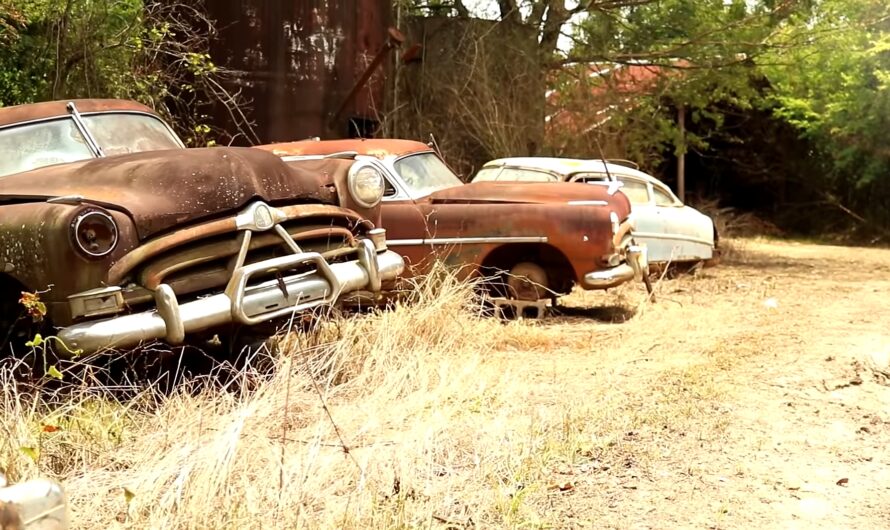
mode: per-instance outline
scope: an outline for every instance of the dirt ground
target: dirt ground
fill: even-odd
[[[695,275],[660,282],[655,305],[638,305],[642,287],[634,286],[617,293],[616,304],[586,309],[602,302],[602,293],[578,293],[567,299],[566,315],[539,325],[553,331],[550,345],[517,359],[517,352],[504,352],[501,361],[510,366],[515,378],[527,381],[529,405],[545,409],[568,399],[574,404],[564,410],[588,423],[578,433],[592,448],[551,467],[551,493],[537,500],[537,512],[548,527],[689,528],[885,528],[890,526],[890,403],[890,250],[758,241],[739,241],[723,264]],[[623,427],[628,430],[618,438],[608,435]]]

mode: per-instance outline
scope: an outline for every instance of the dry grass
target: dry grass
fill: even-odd
[[[4,384],[0,416],[6,433],[0,463],[14,478],[46,474],[63,479],[72,501],[75,524],[82,528],[386,528],[541,527],[572,519],[553,505],[554,497],[572,494],[584,473],[625,480],[647,474],[648,462],[690,431],[701,437],[720,436],[726,420],[716,411],[729,390],[720,377],[739,356],[708,336],[713,319],[696,319],[698,308],[675,309],[668,286],[659,286],[665,301],[646,306],[640,286],[628,287],[617,296],[597,294],[596,305],[614,299],[626,314],[637,314],[627,325],[594,327],[518,320],[506,324],[481,316],[470,287],[446,275],[420,285],[416,299],[387,311],[347,318],[337,315],[311,332],[293,332],[280,342],[272,371],[244,368],[229,387],[202,381],[166,397],[148,389],[127,402],[114,398],[107,389],[70,383],[62,398],[17,393],[13,384]],[[693,361],[651,372],[632,363],[683,321],[691,341],[701,339]],[[662,349],[658,356],[689,355],[683,343]],[[631,386],[615,391],[626,373],[642,373]],[[573,370],[592,370],[588,377],[560,377]],[[706,284],[715,293],[727,285],[717,282]],[[591,355],[593,369],[576,359]]]
[[[764,220],[749,212],[741,212],[731,207],[721,207],[718,200],[709,199],[707,200],[696,200],[690,205],[712,218],[720,238],[731,238],[765,236],[778,236],[782,234],[782,230],[774,224]]]

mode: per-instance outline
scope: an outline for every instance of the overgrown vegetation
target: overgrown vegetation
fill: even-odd
[[[606,156],[633,159],[671,181],[676,155],[689,154],[687,172],[697,191],[708,196],[722,195],[735,205],[759,210],[787,229],[808,232],[845,231],[854,226],[861,236],[886,237],[890,224],[887,141],[886,137],[888,49],[890,6],[878,0],[643,1],[571,2],[564,0],[504,0],[476,3],[448,0],[417,2],[406,0],[396,3],[419,16],[488,17],[533,29],[537,35],[539,61],[550,86],[546,143],[541,153],[587,158]],[[499,112],[486,112],[500,121],[488,127],[508,129],[510,103]],[[685,119],[685,132],[678,125],[680,113]],[[502,155],[491,148],[490,157]]]
[[[108,97],[133,99],[146,103],[166,116],[189,144],[198,146],[239,134],[252,135],[243,107],[246,102],[222,86],[228,72],[210,59],[210,45],[216,33],[213,21],[204,15],[201,2],[173,2],[130,0],[32,0],[24,1],[2,0],[0,4],[0,106],[67,98],[90,97]],[[210,120],[201,112],[212,102],[229,111],[238,130],[225,132],[210,130]]]
[[[512,360],[515,356],[544,359],[554,351],[585,352],[587,334],[564,334],[535,322],[502,322],[483,317],[469,285],[446,273],[420,283],[411,301],[390,311],[321,322],[315,330],[285,336],[265,367],[255,361],[236,373],[218,371],[211,379],[194,381],[165,396],[150,386],[126,401],[118,397],[121,389],[67,378],[61,389],[38,393],[23,391],[8,379],[2,380],[0,466],[14,479],[39,475],[62,478],[69,493],[78,527],[106,527],[122,523],[131,527],[274,527],[405,528],[443,524],[462,526],[514,527],[552,522],[547,499],[583,487],[577,474],[622,473],[629,468],[644,471],[655,454],[646,438],[675,439],[689,429],[719,434],[724,420],[706,417],[727,390],[711,380],[710,362],[668,371],[628,393],[610,392],[608,372],[585,377],[583,394],[575,377],[552,398],[548,398],[565,366],[538,380]],[[637,285],[619,302],[626,313],[635,311],[646,295]],[[642,312],[636,330],[660,321],[659,315]],[[608,351],[609,358],[621,359],[624,350]]]

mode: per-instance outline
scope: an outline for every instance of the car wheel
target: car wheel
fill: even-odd
[[[548,277],[546,271],[540,266],[531,262],[522,262],[517,264],[511,269],[507,275],[506,282],[508,288],[508,292],[511,298],[527,301],[535,301],[551,297],[548,281]]]

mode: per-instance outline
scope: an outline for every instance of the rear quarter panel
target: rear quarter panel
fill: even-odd
[[[383,222],[392,241],[407,240],[464,238],[545,237],[549,245],[559,250],[571,263],[576,280],[588,272],[602,268],[600,257],[611,252],[611,225],[609,214],[614,210],[623,219],[629,211],[624,199],[609,206],[573,205],[562,203],[531,204],[527,203],[450,203],[434,204],[429,201],[419,202],[415,205],[386,203],[383,209]],[[490,252],[507,243],[474,243],[393,245],[420,272],[425,272],[436,258],[454,266],[469,265],[465,275],[475,272]]]

